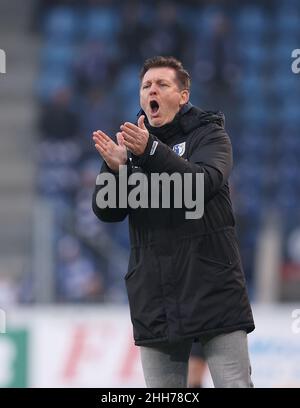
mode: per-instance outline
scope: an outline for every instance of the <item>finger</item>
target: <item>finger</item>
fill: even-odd
[[[131,137],[138,138],[139,134],[139,133],[129,128],[124,126],[123,128],[122,126],[122,132],[123,132],[131,136]]]
[[[106,149],[102,148],[100,145],[96,144],[95,146],[97,150],[101,155],[103,159],[107,162],[110,158],[110,154],[108,153]]]
[[[105,147],[109,146],[109,143],[103,138],[98,135],[97,135],[93,137],[94,142],[101,145],[101,146]]]
[[[101,143],[97,142],[95,144],[95,148],[97,145],[100,149],[101,148],[102,151],[106,154],[108,153],[107,150],[106,146]]]
[[[135,144],[136,142],[136,137],[134,137],[130,135],[126,132],[125,133],[123,130],[122,135],[124,139],[124,141],[125,141]]]
[[[94,143],[99,145],[104,149],[108,148],[107,147],[107,143],[104,141],[100,140],[96,138],[92,138],[94,139]]]
[[[95,142],[99,142],[97,141],[107,144],[108,142],[104,137],[100,135],[96,132],[95,131],[93,135],[93,139]]]
[[[93,138],[94,142],[98,142],[106,145],[107,143],[107,141],[98,135],[94,135]]]
[[[96,144],[95,146],[96,150],[100,153],[103,158],[104,160],[106,156],[105,150],[100,146],[101,145]]]
[[[97,134],[107,141],[108,142],[112,140],[107,134],[100,130],[99,131],[98,129]]]
[[[120,146],[124,146],[124,138],[121,132],[117,132],[116,136],[117,136],[118,145]]]
[[[126,141],[125,139],[124,143],[127,149],[133,153],[135,152],[135,148],[134,144],[131,143]]]
[[[123,126],[124,127],[125,127],[135,131],[138,131],[139,129],[139,127],[134,124],[130,122],[125,122],[124,125],[121,125],[121,130]]]
[[[138,127],[144,130],[146,130],[145,124],[144,123],[145,117],[146,116],[142,115],[138,118]]]

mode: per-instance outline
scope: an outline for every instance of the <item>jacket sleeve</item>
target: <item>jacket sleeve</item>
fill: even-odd
[[[181,174],[188,173],[192,174],[193,191],[195,191],[196,173],[204,173],[204,201],[207,202],[218,192],[227,181],[232,167],[232,149],[230,140],[227,134],[223,128],[216,126],[204,138],[200,138],[195,137],[191,144],[189,160],[186,160],[179,156],[170,148],[165,144],[161,142],[154,136],[150,134],[147,146],[143,155],[135,159],[140,166],[147,172],[152,173],[152,172],[172,174],[176,172]]]
[[[123,221],[128,214],[128,208],[119,208],[119,177],[118,173],[113,172],[107,165],[105,161],[103,162],[101,170],[99,174],[108,173],[112,174],[115,178],[116,184],[116,201],[117,205],[116,208],[112,208],[108,207],[104,208],[100,208],[97,204],[97,195],[99,191],[104,187],[96,183],[92,199],[92,208],[94,213],[101,221],[108,222],[118,222]],[[127,171],[129,167],[127,160]]]

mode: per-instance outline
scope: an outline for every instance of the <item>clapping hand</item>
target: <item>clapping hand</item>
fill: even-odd
[[[93,138],[95,145],[95,147],[107,164],[109,168],[116,172],[120,171],[119,170],[119,165],[124,165],[127,160],[127,151],[123,136],[119,132],[117,135],[117,140],[118,144],[113,141],[109,136],[100,130],[97,131],[93,132]]]

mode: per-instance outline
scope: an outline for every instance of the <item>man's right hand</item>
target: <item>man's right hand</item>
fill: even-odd
[[[103,131],[97,130],[99,131],[93,132],[93,139],[95,143],[95,147],[101,155],[107,164],[109,168],[115,172],[119,172],[119,165],[124,165],[127,160],[127,150],[124,141],[123,136],[118,132],[117,137],[118,145],[107,135]]]

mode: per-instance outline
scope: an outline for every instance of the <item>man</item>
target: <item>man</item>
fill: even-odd
[[[96,148],[104,160],[101,172],[115,174],[116,190],[119,191],[119,165],[125,165],[129,174],[140,171],[149,178],[154,173],[181,174],[191,173],[193,190],[197,187],[197,174],[204,173],[204,216],[197,219],[185,219],[186,208],[121,208],[99,208],[97,197],[104,185],[96,185],[93,197],[93,210],[99,219],[106,222],[118,222],[129,216],[131,248],[128,271],[125,277],[133,326],[135,344],[140,346],[142,365],[147,387],[170,387],[181,388],[187,386],[188,360],[193,341],[200,341],[216,387],[251,387],[250,364],[248,355],[247,334],[255,329],[246,289],[234,227],[235,223],[232,212],[228,182],[232,164],[232,152],[229,138],[225,131],[223,114],[206,112],[189,104],[190,77],[180,62],[172,57],[155,57],[145,62],[140,75],[140,98],[141,110],[136,124],[125,122],[117,134],[117,143],[101,131],[93,132],[93,138]]]

